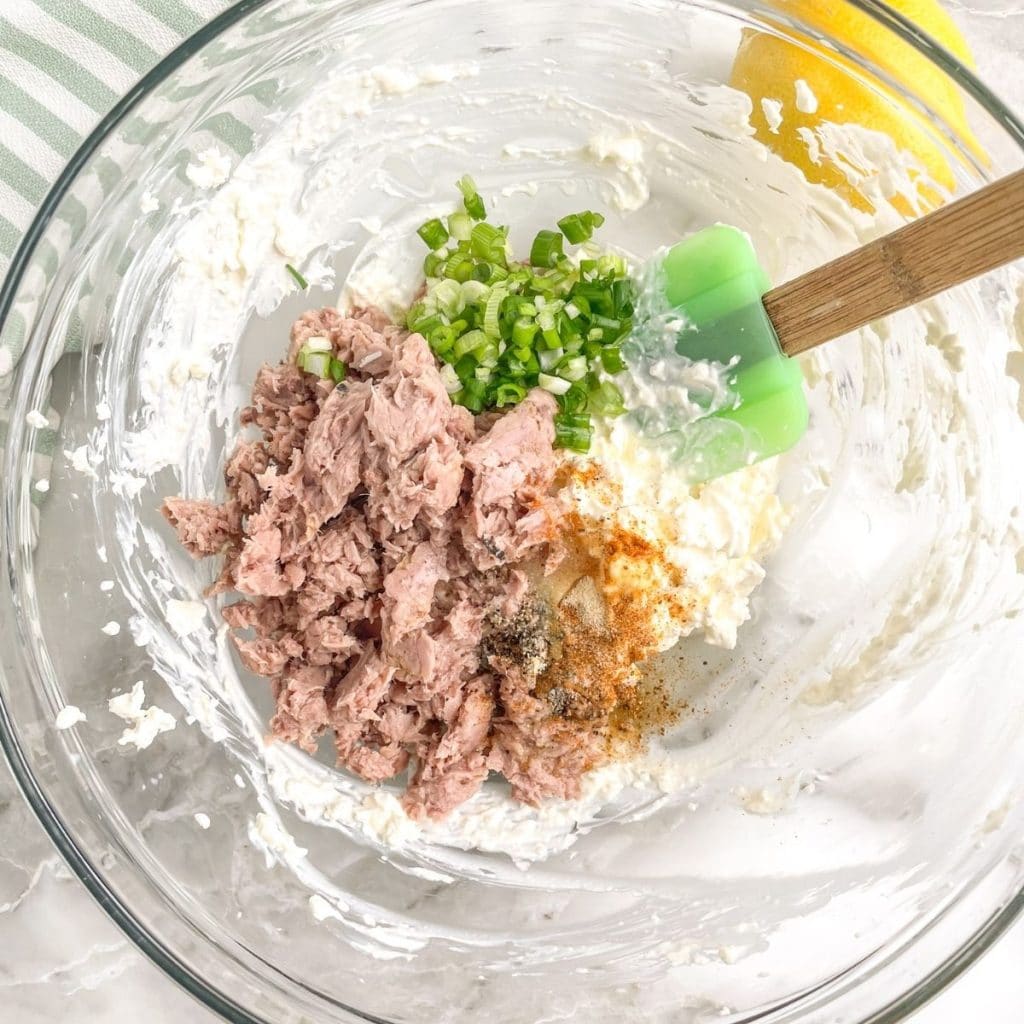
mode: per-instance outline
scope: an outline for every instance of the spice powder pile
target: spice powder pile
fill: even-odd
[[[548,702],[553,714],[577,726],[581,743],[590,743],[595,733],[601,735],[606,759],[639,753],[651,732],[663,732],[686,707],[672,695],[672,688],[649,668],[648,661],[663,649],[667,623],[686,624],[693,616],[683,596],[683,573],[655,544],[620,525],[569,511],[564,526],[566,556],[553,575],[538,584],[544,599],[524,608],[516,619],[497,634],[505,652],[518,647],[517,662],[535,678],[535,693]],[[560,483],[612,486],[593,464],[567,468]]]

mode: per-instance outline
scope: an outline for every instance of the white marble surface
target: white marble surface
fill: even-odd
[[[114,927],[60,861],[18,793],[5,765],[0,761],[0,1019],[7,1024],[117,1024],[142,1018],[149,1024],[216,1024],[214,1015],[197,1004],[156,969]],[[1020,922],[977,966],[914,1018],[915,1024],[1016,1024],[1024,1015],[1024,921]],[[948,5],[969,34],[983,75],[1015,109],[1024,111],[1024,5],[998,0],[950,1]]]

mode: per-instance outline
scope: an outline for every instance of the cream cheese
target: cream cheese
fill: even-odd
[[[767,97],[763,97],[760,102],[770,133],[778,134],[783,121],[783,105],[781,101]]]
[[[206,606],[200,602],[189,600],[170,599],[166,602],[165,609],[166,618],[168,623],[178,636],[183,637],[194,633],[203,628],[206,618]]]
[[[146,709],[144,683],[140,681],[135,683],[131,691],[111,698],[108,702],[108,710],[128,724],[118,740],[120,746],[132,745],[139,751],[148,748],[159,734],[174,729],[176,723],[173,716],[159,708],[152,706]]]
[[[200,189],[213,189],[227,181],[231,168],[231,159],[214,145],[199,153],[195,161],[188,164],[186,168],[186,177]],[[152,211],[154,200],[152,196],[144,196],[141,206],[143,213]]]
[[[71,728],[76,725],[87,721],[86,715],[76,705],[66,705],[56,715],[54,724],[57,729],[63,731]]]
[[[797,79],[795,83],[795,104],[798,111],[807,114],[813,114],[817,112],[818,108],[818,101],[817,97],[807,82],[802,79]]]
[[[664,554],[666,561],[679,568],[684,580],[677,597],[688,610],[687,617],[665,619],[661,649],[668,649],[682,637],[700,629],[711,645],[735,648],[739,626],[749,618],[749,597],[764,577],[763,559],[777,546],[791,517],[776,495],[778,476],[776,460],[768,460],[694,488],[688,485],[683,469],[666,449],[650,442],[626,416],[597,426],[590,458],[602,468],[601,476],[574,478],[570,488],[572,502],[582,515],[607,524],[615,524],[645,540]]]

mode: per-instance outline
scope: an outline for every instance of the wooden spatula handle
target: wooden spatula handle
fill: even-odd
[[[1024,169],[921,218],[896,231],[768,292],[762,300],[786,354],[795,355],[1005,264],[1024,255]]]

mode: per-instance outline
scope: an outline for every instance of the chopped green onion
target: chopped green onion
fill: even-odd
[[[536,267],[551,268],[555,267],[559,259],[563,257],[562,245],[563,237],[560,233],[542,229],[535,238],[531,248],[530,263]]]
[[[553,328],[548,329],[542,329],[541,335],[544,347],[548,349],[557,349],[561,347],[562,343],[562,339],[558,332]]]
[[[477,361],[474,356],[467,354],[457,359],[453,365],[460,380],[465,381],[469,379],[473,376]]]
[[[470,379],[465,382],[460,394],[460,403],[471,411],[477,413],[483,411],[487,386],[484,382],[474,379]]]
[[[526,397],[527,391],[526,387],[520,384],[509,381],[499,384],[495,390],[495,404],[499,407],[518,404]]]
[[[620,341],[632,330],[632,321],[628,319],[621,321],[618,329],[614,329],[610,333],[606,331],[605,338],[605,343],[608,344]]]
[[[486,211],[483,201],[478,192],[474,180],[468,175],[464,175],[457,184],[463,196],[463,200],[466,211],[474,220],[483,220],[486,216]]]
[[[626,368],[626,364],[622,357],[621,352],[618,348],[603,348],[600,354],[600,358],[604,371],[610,374],[615,374],[620,372]]]
[[[445,257],[442,253],[431,252],[424,258],[423,267],[425,276],[429,278],[441,276],[445,263]]]
[[[409,309],[406,315],[406,325],[409,330],[418,331],[420,322],[433,313],[428,307],[427,303],[423,301],[416,301]]]
[[[483,330],[488,336],[496,338],[501,336],[499,321],[499,315],[502,303],[507,295],[506,289],[501,286],[495,286],[491,291],[486,303],[483,321]]]
[[[458,183],[465,209],[421,225],[420,236],[436,249],[425,257],[426,292],[406,314],[406,327],[423,335],[439,363],[450,400],[476,412],[518,404],[538,384],[558,396],[558,444],[581,451],[590,447],[591,412],[617,416],[623,405],[620,390],[597,374],[617,372],[625,366],[619,350],[620,340],[631,331],[636,289],[620,256],[601,251],[589,238],[605,219],[591,210],[569,215],[558,222],[562,231],[544,230],[535,237],[528,263],[515,263],[506,227],[487,222],[485,205],[472,179],[465,175]],[[578,265],[564,256],[564,241],[584,245]]]
[[[538,331],[538,325],[534,320],[523,317],[519,317],[515,321],[512,327],[511,339],[513,346],[524,348],[528,348],[531,344]]]
[[[448,229],[450,236],[458,242],[470,240],[472,229],[472,219],[467,213],[461,212],[455,212],[448,217]]]
[[[499,355],[498,345],[492,343],[485,346],[475,349],[473,354],[481,365],[490,368],[497,366]]]
[[[439,282],[432,294],[440,311],[451,317],[456,316],[461,312],[465,304],[463,298],[462,285],[456,280],[446,279]]]
[[[620,416],[626,412],[622,391],[612,382],[604,380],[588,393],[588,406],[596,415],[610,417]]]
[[[556,416],[564,425],[589,428],[591,425],[591,418],[588,414],[568,411],[564,408],[565,400],[560,403],[560,411]]]
[[[565,379],[574,382],[583,379],[587,374],[588,370],[588,366],[586,358],[582,356],[575,356],[566,359],[562,366],[559,367],[559,375]]]
[[[474,264],[472,257],[465,253],[455,252],[448,260],[445,266],[445,277],[460,282],[468,281],[473,274]]]
[[[434,330],[445,325],[441,317],[437,314],[433,313],[416,320],[415,323],[407,320],[407,325],[409,329],[428,338]]]
[[[332,379],[337,383],[344,381],[347,375],[348,368],[346,362],[332,357],[330,361],[329,372]]]
[[[480,222],[473,226],[470,241],[471,254],[482,260],[487,260],[491,262],[500,262],[504,255],[505,234],[503,230],[485,222]]]
[[[442,221],[438,218],[434,218],[425,222],[417,229],[417,233],[420,237],[433,252],[442,248],[447,242],[449,238],[449,232]]]
[[[309,288],[308,280],[292,265],[286,262],[285,267],[287,271],[294,279],[301,289],[305,290]]]
[[[564,357],[564,350],[560,348],[549,351],[540,351],[537,356],[541,368],[546,372],[554,369]]]
[[[428,338],[429,346],[436,356],[443,356],[453,349],[457,336],[457,332],[450,326],[441,326],[434,329],[430,334]]]
[[[487,337],[482,330],[477,329],[466,333],[456,340],[454,347],[454,353],[457,360],[468,354],[473,353],[477,350],[485,347],[487,343]]]
[[[541,388],[557,396],[563,395],[568,392],[571,387],[571,382],[555,376],[542,372],[538,376],[538,383]]]
[[[489,289],[481,282],[474,280],[470,280],[461,284],[463,307],[476,304],[485,300],[489,293]]]
[[[581,413],[587,404],[588,400],[588,396],[587,389],[578,381],[565,393],[560,402],[560,407],[564,413],[569,414]]]
[[[632,316],[634,309],[635,287],[631,281],[624,278],[613,280],[611,287],[612,303],[617,313],[627,317]]]
[[[587,298],[579,292],[579,285],[573,291],[571,296],[572,304],[578,311],[580,315],[586,318],[590,317],[592,313],[591,305]]]
[[[445,363],[440,367],[440,375],[445,387],[446,391],[450,396],[460,391],[462,387],[462,383],[455,369],[452,365]]]
[[[568,449],[583,453],[588,452],[591,444],[592,432],[588,417],[577,417],[560,414],[555,416],[555,443],[556,447]]]
[[[619,255],[612,253],[607,253],[598,258],[598,273],[602,276],[625,276],[626,272],[626,267],[625,260]]]
[[[300,365],[303,370],[308,373],[313,374],[321,378],[327,378],[330,374],[330,370],[332,359],[328,353],[322,352],[308,352],[301,361]]]
[[[601,227],[604,222],[604,218],[601,214],[590,211],[586,211],[576,214],[571,214],[558,221],[558,225],[568,241],[575,245],[588,241],[591,237],[595,228]]]

